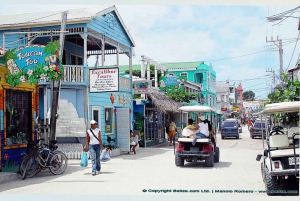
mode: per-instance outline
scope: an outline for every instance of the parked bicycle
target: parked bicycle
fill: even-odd
[[[27,149],[27,153],[23,158],[20,163],[19,172],[22,176],[23,181],[26,177],[30,178],[34,176],[40,172],[42,170],[44,170],[48,168],[52,174],[57,175],[61,174],[66,170],[67,166],[68,159],[66,155],[62,152],[56,149],[59,147],[56,145],[57,141],[56,140],[50,141],[49,145],[40,143],[44,141],[44,139],[40,139],[36,145],[32,140],[28,140]]]

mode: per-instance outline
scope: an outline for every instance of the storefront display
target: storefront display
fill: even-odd
[[[114,108],[112,107],[105,107],[105,134],[110,134],[114,133],[113,128],[113,120]]]

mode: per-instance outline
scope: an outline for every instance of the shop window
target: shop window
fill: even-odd
[[[100,111],[100,107],[98,106],[92,106],[92,119],[96,121],[97,122],[97,126],[101,131],[101,124]]]
[[[112,107],[105,107],[104,114],[105,120],[104,118],[105,122],[105,133],[106,135],[111,134],[115,133],[113,131],[113,123],[114,117],[113,119],[114,112],[114,108]]]
[[[32,139],[32,94],[31,92],[12,90],[5,90],[5,120],[6,124],[5,127],[5,131],[6,145],[12,145],[25,144],[27,143],[26,139]]]

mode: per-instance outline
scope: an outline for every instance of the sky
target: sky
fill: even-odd
[[[281,22],[267,22],[266,17],[281,13],[296,7],[295,1],[285,1],[284,3],[276,1],[252,1],[251,5],[241,5],[236,1],[223,1],[214,6],[210,1],[189,1],[168,3],[167,1],[151,1],[151,4],[146,1],[129,1],[126,5],[117,1],[105,1],[101,4],[88,0],[82,5],[82,1],[58,1],[54,0],[50,3],[38,3],[34,0],[21,1],[1,3],[0,14],[8,14],[52,10],[92,7],[102,5],[115,5],[135,42],[133,64],[140,64],[141,54],[149,57],[159,63],[170,62],[185,62],[204,61],[207,65],[211,64],[217,75],[217,81],[224,82],[229,79],[230,84],[242,84],[244,91],[252,90],[258,99],[266,98],[271,89],[272,78],[267,70],[274,70],[278,76],[280,65],[278,47],[272,42],[266,42],[266,40],[277,39],[282,39],[283,47],[283,70],[294,68],[300,56],[300,43],[297,39],[299,35],[298,26],[299,20],[295,18],[288,18]],[[106,57],[105,65],[116,65],[116,55]],[[120,59],[120,65],[129,65],[128,56],[122,55]],[[95,58],[91,57],[88,61],[90,67],[95,64]],[[290,16],[300,17],[300,9]]]

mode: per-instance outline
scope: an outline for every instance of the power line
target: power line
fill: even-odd
[[[286,72],[289,67],[293,57],[297,44],[300,34],[300,31],[299,31],[296,44],[295,44],[291,58],[287,68],[287,69],[285,70]]]

